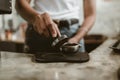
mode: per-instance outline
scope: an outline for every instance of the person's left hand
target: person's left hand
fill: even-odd
[[[78,38],[73,37],[69,39],[68,42],[71,43],[79,43],[80,40],[76,39]]]

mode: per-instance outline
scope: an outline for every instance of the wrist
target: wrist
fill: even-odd
[[[85,27],[81,27],[78,31],[78,32],[82,32],[86,33],[90,30],[89,29]]]
[[[74,37],[76,39],[80,41],[87,33],[89,30],[90,29],[86,28],[82,27],[83,28],[80,28]]]

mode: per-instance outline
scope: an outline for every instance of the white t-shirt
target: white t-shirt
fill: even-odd
[[[79,19],[80,5],[79,6],[80,1],[78,0],[34,0],[34,6],[35,10],[36,10],[40,13],[44,13],[45,12],[49,13],[52,18],[55,19],[64,19],[75,18]]]

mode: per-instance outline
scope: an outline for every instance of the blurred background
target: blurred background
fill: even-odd
[[[119,12],[120,14],[120,9],[119,4],[120,6],[120,0],[97,0],[97,15],[96,22],[94,26],[88,34],[89,35],[101,35],[105,36],[109,38],[113,38],[118,37],[120,36],[120,19]],[[12,0],[12,12],[13,13],[9,14],[0,15],[0,40],[3,41],[13,41],[17,42],[22,43],[24,44],[25,36],[25,31],[27,27],[27,22],[22,19],[16,11],[15,8],[15,0]],[[81,9],[80,10],[81,14],[79,15],[81,16],[80,23],[82,23],[83,19],[83,11],[82,0],[80,0]],[[31,6],[33,6],[34,5],[32,1]]]
[[[15,9],[15,1],[17,0],[0,0],[0,80],[118,80],[117,76],[117,72],[118,68],[120,68],[120,55],[115,53],[120,53],[120,4],[120,0],[96,0],[97,2],[97,16],[96,21],[93,27],[90,31],[85,37],[85,44],[86,52],[88,52],[90,56],[90,61],[87,63],[78,64],[70,63],[58,63],[60,64],[54,63],[49,63],[45,64],[41,63],[42,64],[35,63],[33,55],[25,54],[23,53],[27,53],[27,47],[25,44],[25,33],[27,26],[27,22],[19,16]],[[83,7],[82,2],[84,0],[79,0],[80,2],[80,24],[82,24],[83,20]],[[33,2],[31,2],[31,6],[34,6]],[[6,10],[5,6],[8,6],[8,10]],[[10,14],[1,14],[5,12]],[[114,50],[110,49],[112,45]],[[12,2],[12,6],[7,5],[10,4],[11,4]],[[120,77],[120,70],[118,76]],[[116,43],[117,39],[119,42]],[[9,3],[6,5],[3,4]],[[21,54],[16,54],[16,53],[20,53]],[[35,0],[30,0],[33,1]]]

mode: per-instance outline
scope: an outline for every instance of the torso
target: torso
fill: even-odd
[[[45,12],[49,13],[52,18],[55,19],[64,19],[75,18],[79,18],[79,14],[80,10],[79,11],[80,7],[79,5],[80,1],[78,0],[34,0],[35,7],[34,5],[35,10],[36,10],[40,13],[44,13]]]

